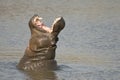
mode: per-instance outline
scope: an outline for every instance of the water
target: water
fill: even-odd
[[[120,78],[120,36],[119,38],[120,30],[120,10],[119,12],[120,6],[120,1],[118,0],[63,0],[59,0],[61,1],[53,0],[0,0],[0,80],[119,80]],[[26,73],[19,71],[16,67],[17,63],[18,63],[20,58],[23,56],[24,52],[25,49],[28,44],[28,41],[30,37],[30,33],[28,25],[29,20],[34,14],[38,14],[44,18],[44,21],[46,25],[50,26],[55,18],[61,16],[63,16],[66,22],[66,25],[64,30],[60,33],[59,38],[58,47],[56,53],[56,61],[57,59],[59,70],[44,72],[36,73],[30,72],[32,73]]]

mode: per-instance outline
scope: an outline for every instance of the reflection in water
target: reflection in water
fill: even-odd
[[[26,73],[28,77],[28,79],[26,80],[57,80],[57,78],[56,74],[52,71],[46,71],[42,72],[44,71],[40,72],[34,72],[30,71],[32,72],[26,72]]]

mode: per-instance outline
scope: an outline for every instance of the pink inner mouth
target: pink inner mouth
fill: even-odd
[[[34,20],[34,22],[35,26],[44,30],[50,33],[52,32],[52,29],[46,26],[39,18],[40,17],[36,17]]]
[[[38,21],[37,20],[36,25],[41,28],[46,25],[43,24],[43,22],[39,21]]]

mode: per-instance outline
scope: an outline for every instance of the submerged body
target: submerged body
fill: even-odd
[[[55,59],[55,51],[57,46],[56,45],[56,44],[58,40],[58,35],[63,28],[64,28],[65,24],[64,19],[61,17],[56,19],[53,24],[51,28],[46,27],[41,21],[39,16],[38,15],[34,15],[30,20],[29,22],[29,26],[31,31],[31,37],[29,41],[29,45],[27,47],[25,51],[25,53],[23,57],[20,61],[18,65],[18,68],[24,70],[34,70],[39,71],[37,70],[56,69],[57,67],[57,63]]]

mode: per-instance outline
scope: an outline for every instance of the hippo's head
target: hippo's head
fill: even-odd
[[[50,33],[56,36],[58,35],[60,31],[64,28],[65,24],[65,22],[63,18],[64,17],[59,17],[57,18],[56,18],[51,26],[51,28],[50,28],[52,31]],[[31,34],[35,33],[35,31],[43,32],[45,33],[48,32],[40,28],[44,25],[42,25],[36,24],[36,21],[41,21],[42,18],[40,16],[36,15],[35,15],[30,19],[29,24],[29,25],[31,32]]]

